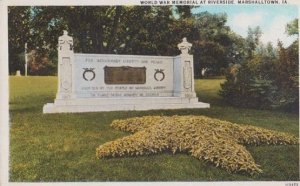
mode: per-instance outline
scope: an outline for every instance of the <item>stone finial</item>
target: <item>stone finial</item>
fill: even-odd
[[[63,35],[68,35],[68,31],[67,30],[63,30]]]
[[[68,31],[64,30],[63,31],[63,35],[59,37],[59,43],[58,41],[59,49],[60,50],[73,50],[73,39],[72,37],[68,35]]]
[[[180,43],[179,42],[178,47],[182,54],[188,54],[188,53],[190,50],[192,46],[192,44],[188,42],[187,41],[186,37],[184,37],[182,43]]]

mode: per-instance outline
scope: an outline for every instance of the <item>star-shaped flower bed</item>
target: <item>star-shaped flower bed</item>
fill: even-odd
[[[250,153],[246,150],[245,145],[259,145],[263,144],[274,145],[298,144],[298,138],[289,134],[247,125],[236,124],[229,122],[202,116],[146,116],[144,117],[131,118],[124,120],[113,120],[111,126],[117,129],[134,133],[134,134],[100,145],[96,150],[96,158],[145,155],[158,153],[163,151],[170,150],[174,153],[178,151],[187,153],[201,160],[205,160],[223,168],[230,172],[244,171],[251,174],[263,172],[256,163]]]

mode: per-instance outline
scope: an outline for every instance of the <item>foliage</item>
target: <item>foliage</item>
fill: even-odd
[[[252,28],[248,27],[248,34],[246,40],[246,46],[245,48],[247,53],[246,58],[248,59],[252,59],[255,50],[259,44],[259,40],[262,34],[262,32],[259,26],[258,26],[254,28]]]
[[[194,8],[199,7],[197,6],[176,6],[176,9],[175,10],[177,14],[178,14],[180,19],[184,19],[191,18],[192,16],[192,12],[190,11]]]
[[[34,69],[29,69],[29,71],[39,75],[53,74],[53,67],[57,65],[57,39],[65,28],[74,38],[74,48],[76,52],[83,53],[101,53],[124,54],[151,55],[178,55],[179,51],[177,45],[183,37],[187,37],[189,41],[193,43],[193,47],[195,76],[200,77],[203,69],[210,75],[223,75],[225,70],[231,63],[234,64],[240,63],[246,60],[252,60],[256,55],[259,44],[259,39],[262,33],[259,27],[248,29],[248,35],[245,39],[235,33],[226,25],[227,19],[227,14],[213,14],[206,12],[201,12],[193,15],[191,9],[195,6],[103,6],[99,7],[95,6],[71,6],[65,7],[51,6],[16,7],[12,5],[9,9],[8,19],[9,35],[9,66],[10,74],[14,74],[17,69],[23,71],[24,59],[23,60],[25,42],[27,42],[29,51],[35,50],[39,57],[35,62],[41,64],[35,66],[44,66],[44,70],[39,71]],[[298,35],[297,19],[287,25],[287,33],[290,35]],[[46,72],[45,60],[49,61],[49,73]]]
[[[220,75],[222,68],[226,68],[233,58],[232,54],[237,53],[232,50],[237,50],[236,45],[240,46],[239,43],[234,44],[237,39],[237,35],[232,32],[228,26],[225,26],[227,19],[227,14],[213,14],[206,12],[202,12],[195,15],[194,20],[193,29],[191,33],[191,41],[193,41],[193,50],[196,76],[200,76],[201,69],[207,69],[211,75]]]
[[[33,23],[35,34],[35,45],[38,46],[43,47],[44,43],[42,39],[46,40],[49,49],[56,49],[57,45],[57,38],[62,34],[62,30],[66,29],[72,34],[75,39],[75,49],[77,52],[90,53],[109,53],[111,49],[111,45],[114,45],[121,14],[122,12],[122,7],[116,6],[91,7],[75,6],[70,6],[68,7],[33,7],[34,14]],[[108,44],[105,49],[105,42]],[[109,38],[110,42],[108,43]]]
[[[30,8],[25,6],[21,6],[15,7],[9,6],[8,9],[8,36],[9,58],[9,70],[10,74],[14,74],[17,70],[20,70],[23,74],[24,72],[24,68],[25,60],[24,56],[25,48],[25,43],[30,41],[29,40],[29,36],[30,28],[29,24],[30,20]]]
[[[298,58],[299,57],[298,50],[298,40],[288,47],[284,48],[282,43],[279,40],[277,49],[274,49],[270,43],[265,46],[258,41],[261,34],[259,27],[253,29],[249,28],[249,32],[246,41],[247,51],[244,59],[240,64],[230,65],[226,72],[226,77],[227,81],[222,84],[220,94],[225,102],[229,104],[241,107],[265,109],[282,109],[288,111],[297,112],[299,108],[299,93],[298,89],[299,83],[298,79],[299,75],[298,71],[299,67]]]
[[[275,97],[272,101],[274,107],[281,107],[289,111],[298,111],[299,107],[299,56],[298,41],[296,41],[286,49],[283,47],[281,42],[278,43],[278,53],[279,57],[275,62],[275,70],[276,76],[274,82],[274,84],[278,87],[278,91],[275,93]]]
[[[216,119],[209,118],[204,116],[174,116],[170,117],[164,116],[148,116],[137,118],[131,118],[124,120],[114,120],[110,126],[120,130],[135,133],[135,134],[112,141],[99,146],[96,150],[96,154],[97,158],[123,156],[128,155],[132,156],[153,154],[167,150],[171,150],[174,154],[176,151],[183,152],[187,152],[198,159],[206,160],[231,172],[244,171],[252,174],[262,172],[258,165],[255,163],[253,158],[247,150],[241,144],[245,145],[278,144],[298,144],[298,139],[287,134],[247,125],[240,125]]]
[[[247,63],[236,64],[229,67],[226,77],[227,81],[221,84],[220,94],[223,98],[223,100],[228,104],[248,108],[254,108],[265,109],[270,108],[271,103],[271,99],[274,93],[278,89],[273,85],[273,81],[268,78],[269,77],[265,77],[265,69],[261,68],[262,63],[262,59],[259,55]]]
[[[177,47],[177,45],[186,34],[188,28],[183,25],[188,24],[184,21],[176,20],[173,15],[172,11],[172,7],[167,6],[157,7],[138,7],[126,7],[126,12],[122,18],[123,25],[121,26],[120,31],[119,40],[123,42],[121,42],[122,47],[116,48],[116,52],[124,54],[157,55],[174,55],[179,54]],[[175,34],[169,34],[171,33],[177,33]]]
[[[293,21],[289,22],[286,26],[286,31],[288,35],[299,35],[298,24],[298,19],[294,19]]]
[[[32,75],[55,75],[56,71],[56,65],[51,61],[48,60],[51,58],[47,57],[50,55],[44,54],[42,57],[36,50],[32,50],[28,56],[28,62],[29,74]]]
[[[180,54],[176,44],[180,43],[183,37],[187,37],[190,42],[193,42],[194,49],[196,75],[199,76],[202,69],[209,69],[210,73],[215,74],[220,74],[223,68],[227,67],[230,61],[237,59],[233,54],[239,53],[241,45],[240,40],[237,35],[232,32],[229,27],[225,25],[227,18],[225,14],[211,14],[207,12],[201,13],[197,15],[193,15],[191,10],[195,6],[103,6],[99,7],[95,6],[70,6],[66,7],[52,6],[35,6],[31,7],[26,7],[26,17],[19,19],[18,10],[22,15],[22,11],[17,7],[12,7],[12,13],[9,14],[10,20],[22,21],[22,25],[9,23],[9,28],[10,38],[14,38],[13,32],[18,32],[20,27],[26,28],[24,37],[28,43],[29,52],[34,49],[39,55],[49,58],[47,60],[57,66],[57,38],[61,35],[63,30],[68,30],[70,34],[74,37],[74,50],[79,53],[98,53],[121,54],[154,55],[174,56]],[[11,68],[10,72],[13,73],[21,62],[17,62],[11,57],[10,64],[17,67]],[[17,43],[9,42],[13,45],[17,45],[24,46],[24,39]],[[14,57],[22,51],[15,52],[10,51],[10,55]],[[48,74],[53,74],[51,67]],[[45,63],[42,61],[36,61],[39,63]]]
[[[186,34],[189,29],[183,25],[189,22],[182,19],[176,20],[173,14],[173,7],[169,6],[161,6],[157,7],[147,6],[103,6],[99,7],[93,6],[79,6],[59,7],[53,6],[43,7],[35,6],[22,8],[16,7],[12,7],[9,15],[9,20],[10,46],[10,72],[14,72],[16,69],[21,68],[21,62],[14,59],[24,48],[25,39],[28,44],[29,51],[35,50],[39,56],[47,57],[49,61],[56,65],[57,56],[56,52],[57,44],[57,38],[61,35],[63,30],[68,30],[70,34],[74,37],[74,51],[81,53],[107,53],[130,54],[159,55],[178,55],[177,45]],[[178,10],[182,17],[189,17],[191,7]],[[16,31],[20,35],[20,39],[16,40],[19,36],[14,35]],[[21,27],[24,28],[24,32],[19,32]],[[52,74],[52,67],[51,67],[48,74]],[[44,64],[43,60],[35,62]],[[12,47],[17,47],[18,51]],[[171,32],[178,34],[169,34]],[[21,20],[19,15],[22,15]],[[32,69],[32,71],[39,72]]]

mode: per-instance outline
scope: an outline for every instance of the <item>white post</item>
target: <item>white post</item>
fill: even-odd
[[[59,37],[58,44],[58,88],[57,99],[68,99],[72,98],[73,88],[74,88],[73,81],[73,62],[74,58],[73,45],[73,38],[69,36],[67,31],[63,30],[63,35]]]
[[[27,76],[27,68],[28,62],[27,49],[27,43],[25,43],[25,76]]]
[[[181,52],[181,54],[175,59],[175,63],[174,63],[176,71],[176,77],[174,77],[175,82],[174,87],[174,95],[177,96],[189,98],[196,98],[196,94],[194,90],[194,80],[193,59],[193,55],[190,55],[189,52],[192,46],[192,44],[188,42],[186,38],[183,38],[183,42],[178,44],[178,47]]]

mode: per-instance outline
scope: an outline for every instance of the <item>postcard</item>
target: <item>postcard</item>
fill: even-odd
[[[161,0],[89,1],[18,1],[2,0],[1,4],[1,54],[1,110],[0,145],[1,149],[0,176],[1,185],[135,185],[139,184],[162,185],[263,185],[296,186],[300,184],[299,167],[299,3],[292,0]]]

